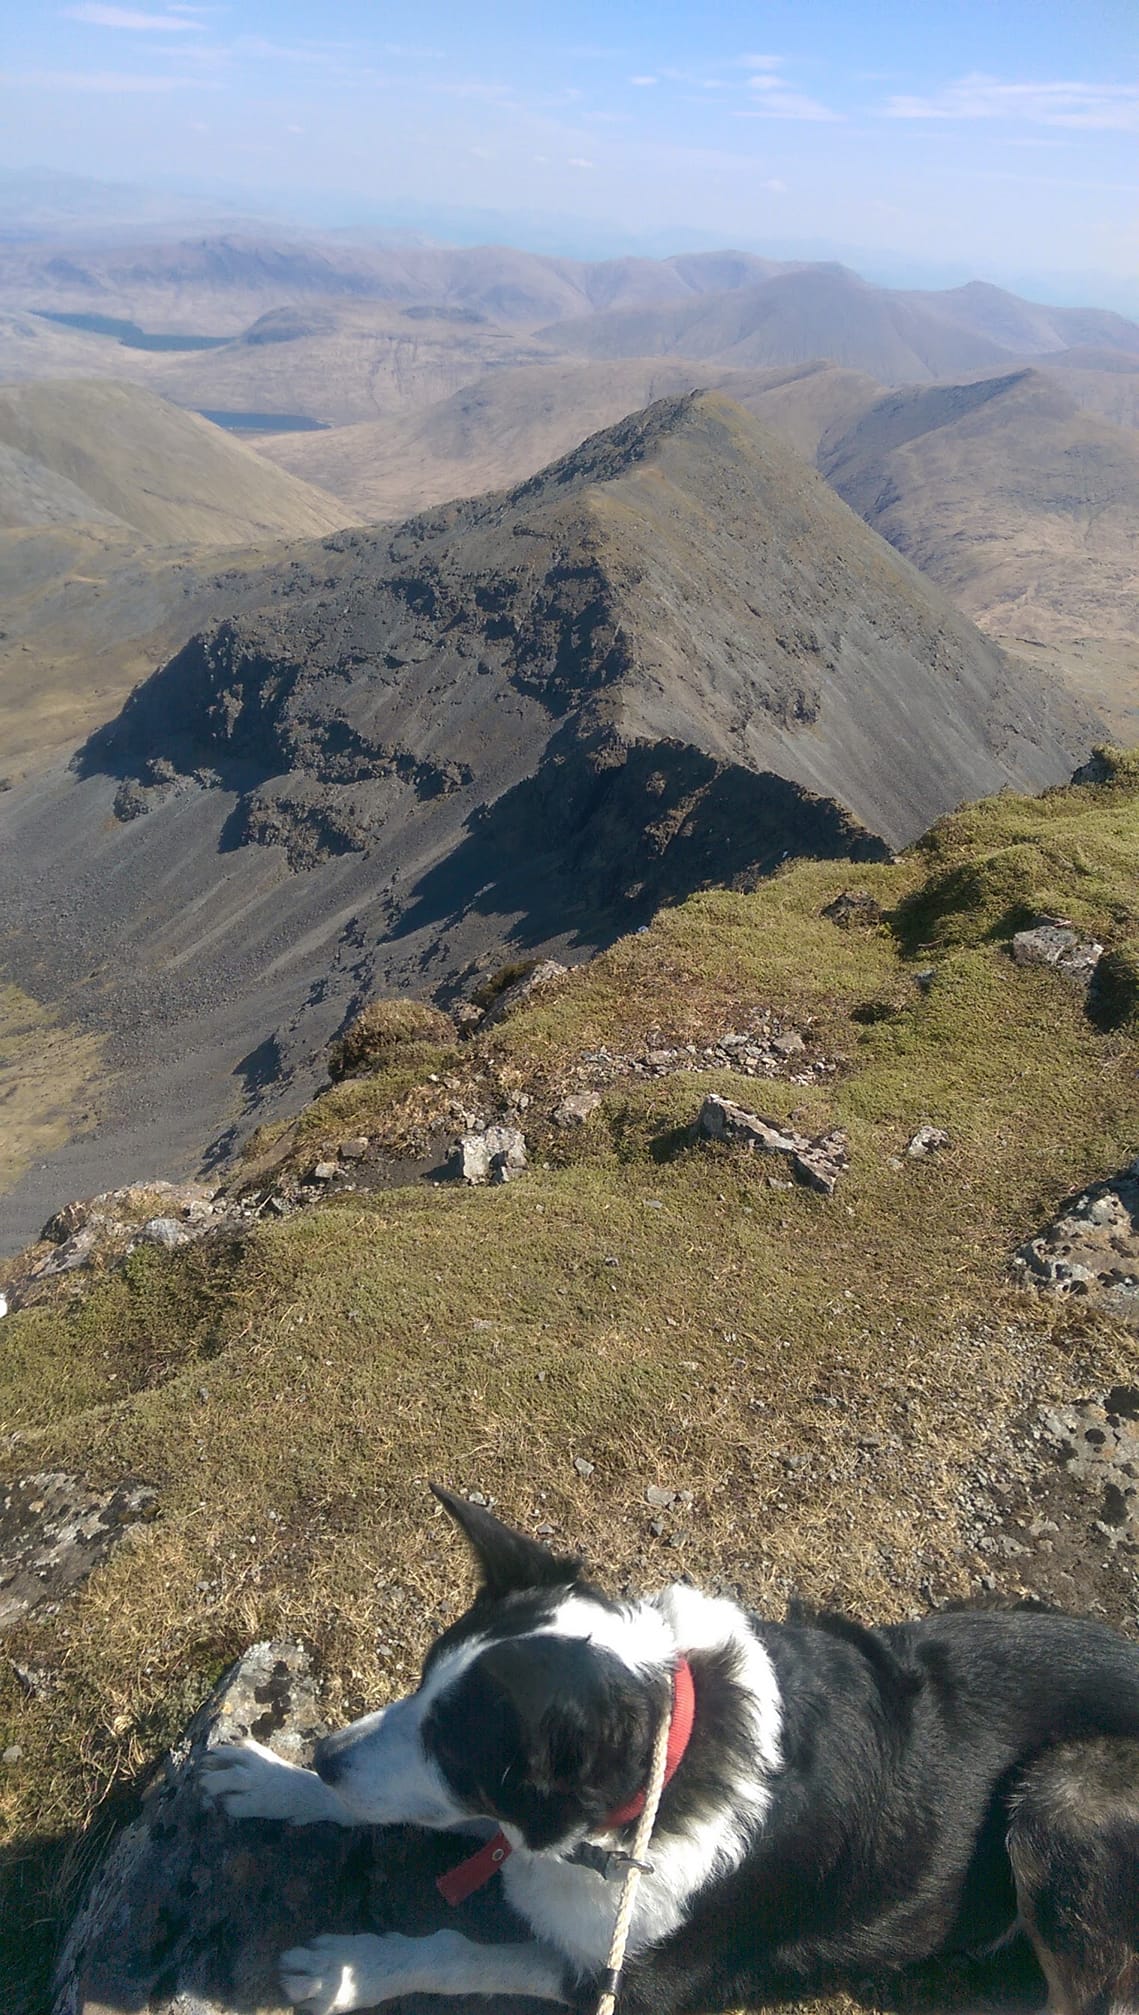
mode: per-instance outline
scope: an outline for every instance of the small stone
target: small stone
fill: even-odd
[[[664,1509],[670,1508],[676,1499],[677,1493],[672,1489],[665,1487],[650,1485],[645,1490],[646,1502],[651,1506]]]
[[[369,1141],[367,1137],[361,1136],[342,1141],[338,1146],[338,1153],[340,1158],[349,1160],[360,1159],[368,1153]]]
[[[699,1115],[697,1130],[702,1137],[741,1145],[760,1153],[784,1156],[798,1180],[830,1195],[848,1164],[847,1137],[840,1128],[814,1138],[801,1135],[773,1121],[749,1112],[712,1093],[705,1100]]]
[[[186,1226],[168,1217],[156,1217],[144,1223],[137,1235],[138,1240],[169,1249],[173,1249],[190,1242],[192,1235]]]
[[[1104,949],[1104,945],[1089,937],[1082,937],[1067,919],[1041,918],[1034,927],[1016,933],[1012,940],[1012,956],[1017,965],[1046,965],[1083,985],[1090,981]]]
[[[794,1031],[790,1031],[771,1039],[770,1048],[777,1055],[787,1057],[804,1053],[807,1047],[801,1035]]]
[[[316,1164],[312,1171],[312,1180],[323,1183],[333,1180],[338,1172],[337,1164],[327,1161],[321,1161]]]
[[[22,1760],[23,1752],[21,1746],[17,1744],[12,1744],[5,1748],[0,1759],[4,1765],[13,1766]]]
[[[924,1158],[930,1154],[948,1148],[951,1144],[951,1137],[948,1131],[926,1122],[922,1124],[908,1142],[906,1152],[908,1157],[912,1159]]]
[[[595,1470],[595,1464],[584,1457],[574,1457],[574,1467],[579,1475],[587,1479],[592,1476]]]
[[[584,1124],[601,1104],[601,1094],[593,1089],[568,1094],[554,1109],[551,1120],[560,1127],[568,1128]]]

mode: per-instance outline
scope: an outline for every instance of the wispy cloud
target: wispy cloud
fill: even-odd
[[[783,59],[768,56],[756,59],[761,68],[754,68],[747,81],[752,102],[745,116],[799,120],[810,122],[833,122],[841,116],[818,100],[792,88],[783,73]]]
[[[912,120],[998,120],[1084,130],[1139,130],[1139,85],[1105,84],[1072,81],[1007,83],[982,73],[974,73],[946,86],[931,96],[893,96],[884,109],[889,118]]]
[[[187,88],[187,80],[178,77],[119,72],[43,70],[18,73],[0,73],[0,84],[23,90],[58,92],[70,91],[108,95],[162,93]],[[196,79],[193,89],[202,88]]]
[[[630,76],[629,83],[637,88],[644,88],[654,86],[660,81],[656,75],[644,74]]]
[[[159,14],[111,5],[98,4],[98,0],[82,0],[81,4],[62,9],[64,18],[103,28],[143,32],[201,32],[203,25],[190,10],[181,8]]]

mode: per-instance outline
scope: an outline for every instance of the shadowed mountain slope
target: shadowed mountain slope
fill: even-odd
[[[819,464],[841,495],[897,548],[940,583],[982,628],[1015,650],[1031,650],[1106,710],[1118,735],[1139,736],[1139,569],[1139,437],[1078,410],[1059,374],[1025,369],[982,382],[914,389],[883,396],[843,434],[824,441]]]
[[[390,531],[345,532],[265,576],[263,608],[194,637],[87,747],[77,773],[45,777],[0,803],[4,842],[21,869],[0,894],[0,926],[10,970],[85,1026],[110,1031],[118,1081],[103,1131],[28,1178],[11,1206],[30,1222],[48,1194],[103,1187],[114,1175],[189,1165],[313,1082],[330,1035],[377,990],[450,991],[487,963],[548,947],[591,947],[703,883],[754,880],[790,853],[878,858],[974,790],[1057,781],[1096,738],[1094,717],[985,639],[790,451],[733,402],[714,394],[667,399],[600,435],[516,490],[435,511]]]
[[[216,428],[132,385],[86,379],[0,387],[0,766],[7,777],[89,731],[196,624],[240,602],[240,576],[252,566],[262,566],[283,542],[320,536],[354,515],[336,499],[266,462]]]

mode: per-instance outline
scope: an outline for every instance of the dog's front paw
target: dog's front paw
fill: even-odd
[[[283,1955],[280,1964],[281,1987],[290,2003],[307,2011],[309,2015],[334,2015],[334,2011],[347,2011],[372,2005],[381,1998],[384,1969],[382,1959],[384,1940],[373,1936],[331,1935],[320,1935],[305,1946],[291,1949]]]
[[[230,1819],[289,1819],[297,1808],[298,1778],[306,1775],[256,1743],[222,1744],[206,1752],[199,1767],[199,1789],[206,1802],[223,1810]]]

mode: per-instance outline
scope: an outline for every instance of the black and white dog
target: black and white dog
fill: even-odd
[[[253,1743],[214,1749],[204,1763],[206,1795],[233,1816],[446,1829],[483,1817],[499,1830],[439,1885],[453,1902],[499,1871],[508,1901],[534,1934],[519,1944],[477,1944],[456,1928],[425,1936],[323,1937],[282,1957],[286,1996],[317,2015],[378,2005],[406,1994],[528,1996],[583,2009],[596,2003],[628,1853],[661,1717],[672,1714],[667,1782],[633,1918],[620,2015],[694,2015],[816,1994],[841,1977],[997,1944],[1019,1924],[1034,1943],[1056,2015],[1139,2015],[1139,1648],[1105,1627],[1044,1611],[959,1610],[874,1631],[830,1615],[770,1624],[681,1583],[646,1601],[615,1603],[583,1578],[581,1570],[462,1498],[436,1491],[473,1546],[483,1581],[471,1609],[432,1646],[416,1693],[322,1740],[307,1772]]]

